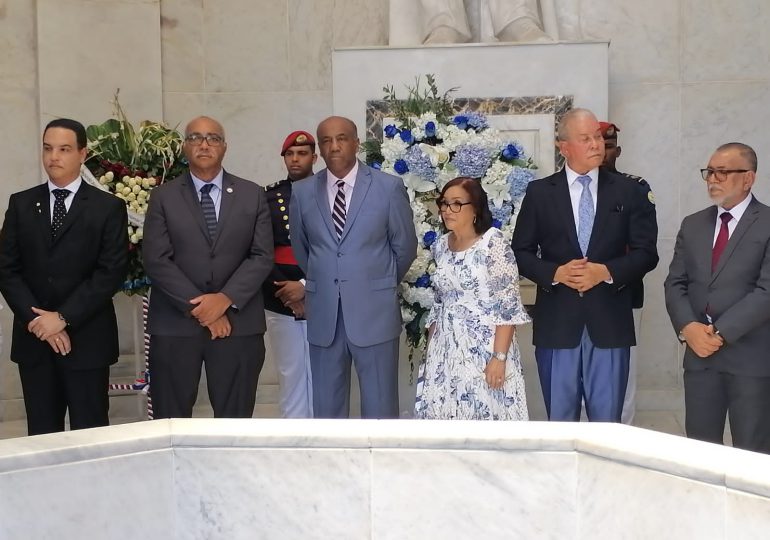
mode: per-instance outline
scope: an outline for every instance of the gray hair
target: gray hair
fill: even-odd
[[[593,112],[584,108],[573,108],[563,115],[558,124],[557,129],[557,141],[565,141],[568,137],[568,128],[573,119],[586,116],[595,117]]]
[[[750,169],[754,172],[757,172],[758,161],[756,153],[752,147],[743,143],[735,142],[732,142],[723,144],[717,148],[717,152],[735,150],[739,152],[742,158],[746,160]]]

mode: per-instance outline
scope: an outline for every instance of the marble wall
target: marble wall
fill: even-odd
[[[0,210],[4,210],[9,193],[35,184],[39,178],[39,128],[54,114],[72,114],[90,123],[108,116],[113,89],[120,86],[128,114],[135,121],[161,114],[173,126],[204,112],[223,121],[230,141],[226,165],[232,172],[265,184],[283,175],[278,149],[285,134],[293,129],[313,129],[319,120],[332,112],[332,49],[387,44],[388,2],[381,0],[41,0],[0,0],[0,116],[5,120],[0,139],[3,180],[0,184]],[[583,27],[590,37],[609,40],[609,119],[621,126],[619,168],[646,177],[655,191],[659,211],[661,264],[647,279],[647,300],[640,331],[640,408],[665,409],[682,416],[680,352],[663,306],[662,287],[678,226],[683,216],[709,204],[698,171],[718,144],[736,139],[755,146],[761,160],[756,190],[759,199],[770,202],[770,184],[764,159],[770,152],[770,49],[764,30],[770,26],[770,4],[764,0],[649,0],[645,2],[579,0]],[[0,363],[0,418],[19,413],[20,392],[15,368],[7,361],[8,343]],[[8,310],[1,312],[0,323],[7,333],[11,325]],[[416,74],[420,65],[403,68]],[[516,67],[526,77],[526,64]]]

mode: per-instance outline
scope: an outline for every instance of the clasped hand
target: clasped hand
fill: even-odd
[[[715,332],[713,325],[708,325],[694,321],[687,324],[682,330],[682,334],[687,344],[698,357],[707,358],[716,352],[723,346],[724,342],[723,338]]]
[[[611,276],[606,266],[602,264],[590,262],[585,258],[572,260],[558,267],[554,276],[553,281],[567,286],[582,293],[589,290],[602,282],[610,280]]]
[[[210,293],[201,295],[190,300],[190,303],[196,306],[191,310],[191,315],[196,318],[201,325],[208,328],[211,333],[211,339],[223,338],[229,336],[231,332],[231,325],[225,313],[232,304],[232,302],[225,294],[221,293]]]
[[[27,330],[42,341],[46,341],[57,354],[66,355],[71,351],[71,342],[67,332],[65,331],[66,323],[59,316],[58,312],[47,311],[36,307],[31,307],[32,311],[38,315],[28,325]]]

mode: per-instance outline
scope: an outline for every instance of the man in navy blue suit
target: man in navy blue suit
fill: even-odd
[[[558,146],[566,161],[565,169],[530,184],[519,214],[512,243],[521,275],[533,280],[539,286],[533,316],[533,336],[540,379],[549,420],[579,421],[583,399],[589,420],[620,422],[628,375],[630,346],[635,345],[632,286],[657,265],[657,228],[655,207],[647,192],[635,181],[600,167],[604,157],[604,142],[598,121],[590,110],[574,109],[564,115],[558,127]]]

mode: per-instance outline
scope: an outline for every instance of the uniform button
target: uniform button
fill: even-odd
[[[284,201],[284,200],[279,198],[278,201],[278,203],[282,204]],[[277,195],[280,196],[280,194]]]
[[[281,206],[280,209],[281,211],[285,211],[286,210],[285,206]]]
[[[284,215],[283,218],[284,221],[287,221],[289,219],[288,216]]]
[[[290,226],[289,224],[286,224],[285,227],[286,230],[289,230]]]

